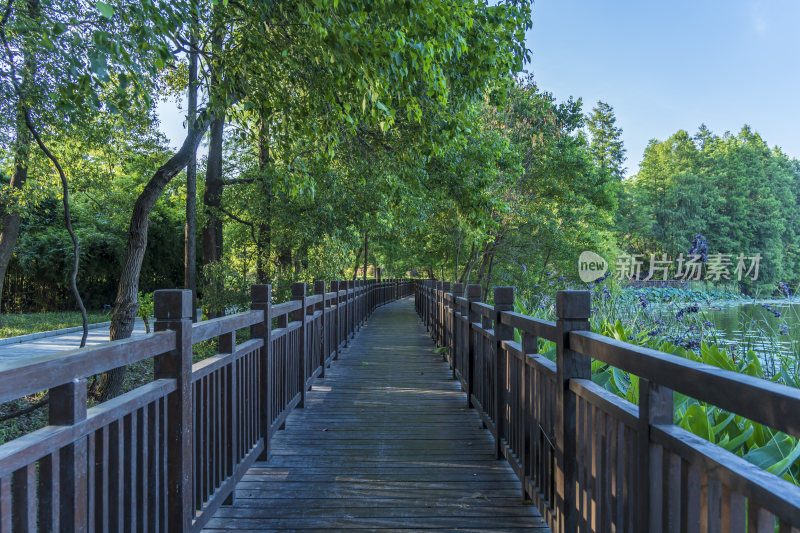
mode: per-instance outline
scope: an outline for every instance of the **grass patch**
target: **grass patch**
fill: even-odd
[[[19,314],[6,314],[1,316],[0,338],[4,338],[78,326],[82,326],[82,319],[80,313],[76,311],[33,313]],[[98,311],[88,313],[89,324],[110,321],[110,316]]]
[[[48,404],[37,409],[4,421],[0,422],[0,445],[48,425]],[[127,366],[123,385],[123,393],[128,392],[148,383],[153,380],[153,357]],[[16,400],[0,404],[0,417],[28,407],[42,399],[47,392],[43,391]],[[193,364],[217,354],[217,338],[198,343],[193,346]],[[238,345],[250,338],[249,327],[241,329],[236,332],[236,340]],[[98,403],[90,398],[86,407],[92,407]]]

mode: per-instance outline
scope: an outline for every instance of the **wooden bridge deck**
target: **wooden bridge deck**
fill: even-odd
[[[237,486],[235,504],[221,507],[207,525],[206,531],[241,530],[261,531],[284,530],[360,529],[379,530],[547,530],[536,507],[522,504],[520,484],[507,462],[495,460],[492,438],[475,411],[466,408],[466,399],[445,361],[433,352],[434,346],[415,313],[412,300],[404,299],[379,308],[360,332],[308,394],[305,408],[294,411],[287,419],[285,430],[277,433],[272,442],[272,458],[267,462],[255,463]]]

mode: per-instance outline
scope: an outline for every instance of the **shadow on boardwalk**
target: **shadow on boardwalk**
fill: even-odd
[[[506,462],[494,459],[492,438],[474,411],[466,408],[466,400],[446,363],[433,352],[433,344],[418,321],[410,298],[379,308],[362,331],[309,393],[305,408],[294,411],[287,420],[285,430],[277,433],[272,443],[273,455],[267,463],[256,463],[237,486],[235,505],[220,508],[205,530],[244,530],[405,529],[470,530],[474,531],[547,529],[535,507],[521,504],[521,485]]]

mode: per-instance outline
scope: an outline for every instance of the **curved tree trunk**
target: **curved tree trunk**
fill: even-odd
[[[119,281],[110,330],[110,341],[129,338],[132,334],[139,305],[138,299],[139,277],[146,248],[149,222],[149,215],[165,186],[185,167],[196,152],[197,147],[210,123],[202,112],[197,120],[190,126],[188,135],[179,151],[154,173],[135,203],[128,232],[126,255]],[[125,373],[124,366],[102,374],[94,390],[95,395],[102,401],[118,395],[121,391]]]

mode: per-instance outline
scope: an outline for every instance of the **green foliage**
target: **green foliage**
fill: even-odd
[[[601,173],[610,174],[615,180],[620,181],[624,178],[624,165],[626,151],[621,138],[622,130],[616,126],[616,118],[612,107],[607,103],[599,101],[591,114],[586,117],[586,124],[591,137],[590,149]]]
[[[206,318],[210,314],[223,315],[229,312],[240,312],[248,309],[250,302],[249,296],[250,282],[247,277],[246,272],[238,269],[228,260],[220,260],[205,265],[202,272],[203,290],[201,300],[201,305]]]
[[[142,319],[145,325],[146,333],[150,333],[149,319],[154,315],[153,296],[152,292],[143,294],[140,291],[138,295],[139,307],[137,312],[137,316]]]
[[[682,130],[663,142],[653,141],[648,145],[638,174],[626,182],[621,203],[632,216],[621,222],[618,230],[626,248],[633,253],[665,253],[672,258],[687,252],[694,236],[700,232],[709,242],[709,253],[732,254],[731,279],[738,255],[752,256],[761,253],[758,281],[743,280],[740,287],[749,292],[768,287],[772,290],[778,281],[789,281],[792,285],[799,280],[800,226],[796,215],[800,188],[800,167],[777,148],[770,148],[759,135],[746,126],[735,136],[729,133],[719,137],[703,126],[694,138]]]

